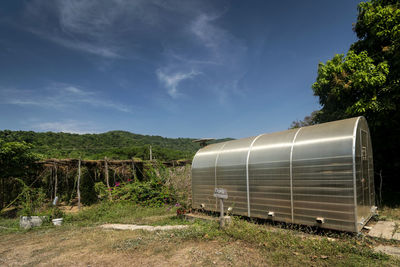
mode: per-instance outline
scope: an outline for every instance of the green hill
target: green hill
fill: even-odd
[[[24,141],[33,145],[33,151],[43,155],[46,158],[76,158],[81,157],[87,159],[101,159],[105,156],[112,159],[129,159],[133,157],[145,159],[149,159],[149,146],[152,145],[152,153],[154,158],[162,160],[168,160],[187,159],[192,158],[195,153],[199,148],[199,144],[191,142],[195,139],[187,138],[166,138],[159,136],[141,135],[123,131],[114,131],[98,134],[82,134],[60,133],[49,132],[15,131],[5,130],[0,132],[0,138],[6,142],[19,141]],[[230,140],[230,138],[215,140],[215,142]]]

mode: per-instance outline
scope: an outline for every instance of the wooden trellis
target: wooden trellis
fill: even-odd
[[[105,157],[104,160],[92,160],[70,159],[48,159],[35,163],[50,171],[50,182],[51,186],[50,191],[50,196],[51,200],[56,197],[58,189],[59,178],[57,173],[60,171],[64,174],[67,185],[68,185],[68,176],[70,172],[76,170],[77,175],[76,188],[78,207],[81,208],[81,194],[80,190],[81,182],[81,167],[85,167],[92,171],[94,175],[94,179],[97,180],[103,172],[108,191],[108,196],[111,201],[111,194],[109,176],[109,170],[113,171],[114,184],[116,176],[120,179],[128,175],[137,179],[138,176],[143,177],[143,170],[146,165],[159,165],[161,162],[151,161],[143,161],[135,159],[129,160],[110,160]],[[176,161],[162,162],[161,164],[167,167],[171,167],[184,166],[191,163],[190,159],[183,161]],[[141,174],[137,175],[137,171]],[[73,191],[75,191],[74,187]]]

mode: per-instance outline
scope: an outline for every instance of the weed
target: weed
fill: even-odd
[[[130,239],[126,239],[122,241],[118,242],[112,246],[112,248],[121,251],[121,250],[123,251],[128,250],[137,249],[141,246],[144,246],[148,244],[147,240],[146,240],[141,237],[136,237],[138,238]]]

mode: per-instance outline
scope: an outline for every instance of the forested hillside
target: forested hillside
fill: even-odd
[[[15,131],[5,130],[0,132],[0,139],[6,142],[20,141],[24,141],[33,145],[33,151],[42,155],[46,158],[76,158],[81,157],[87,159],[100,159],[106,157],[113,159],[129,159],[133,157],[145,159],[149,159],[149,146],[152,145],[152,150],[153,158],[165,160],[190,159],[199,148],[199,144],[191,142],[195,139],[187,138],[166,138],[159,136],[153,136],[136,134],[124,131],[114,131],[98,134],[82,134],[60,133],[49,132]],[[230,139],[221,139],[214,142],[226,141]]]

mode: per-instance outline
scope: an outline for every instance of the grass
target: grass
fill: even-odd
[[[185,260],[192,265],[204,266],[217,264],[224,265],[248,265],[261,266],[265,265],[320,266],[400,266],[400,260],[381,253],[374,252],[373,247],[377,241],[372,239],[341,233],[329,233],[309,234],[301,230],[285,229],[234,218],[232,224],[224,229],[220,229],[217,222],[206,222],[202,221],[188,222],[175,216],[175,209],[164,207],[143,207],[123,202],[106,203],[106,202],[85,209],[79,213],[65,216],[65,226],[57,227],[49,225],[27,231],[18,230],[18,219],[0,219],[0,260],[9,262],[15,259],[25,260],[27,265],[44,263],[52,265],[57,258],[57,265],[72,265],[69,255],[81,255],[88,265],[99,259],[115,264],[120,260],[135,260],[144,264],[155,265],[179,265],[179,260]],[[104,223],[124,223],[157,225],[174,224],[190,224],[189,228],[178,230],[153,232],[137,231],[111,231],[101,230],[97,226]],[[17,240],[23,240],[27,247],[23,247]],[[5,245],[15,247],[15,249],[5,249]],[[36,245],[40,248],[33,249]]]
[[[383,206],[379,211],[379,218],[383,220],[389,219],[392,220],[400,220],[400,207],[395,207]]]
[[[388,219],[393,220],[400,220],[400,206],[399,204],[400,194],[399,192],[395,192],[387,191],[389,192],[384,192],[383,197],[384,195],[383,202],[382,200],[383,206],[379,208],[379,218],[382,220]]]
[[[102,202],[102,203],[94,205],[87,209],[84,209],[81,213],[67,215],[65,219],[66,223],[78,226],[95,226],[100,224],[109,223],[143,224],[164,223],[162,222],[170,223],[176,215],[176,209],[168,206],[162,207],[145,207],[126,202]]]

